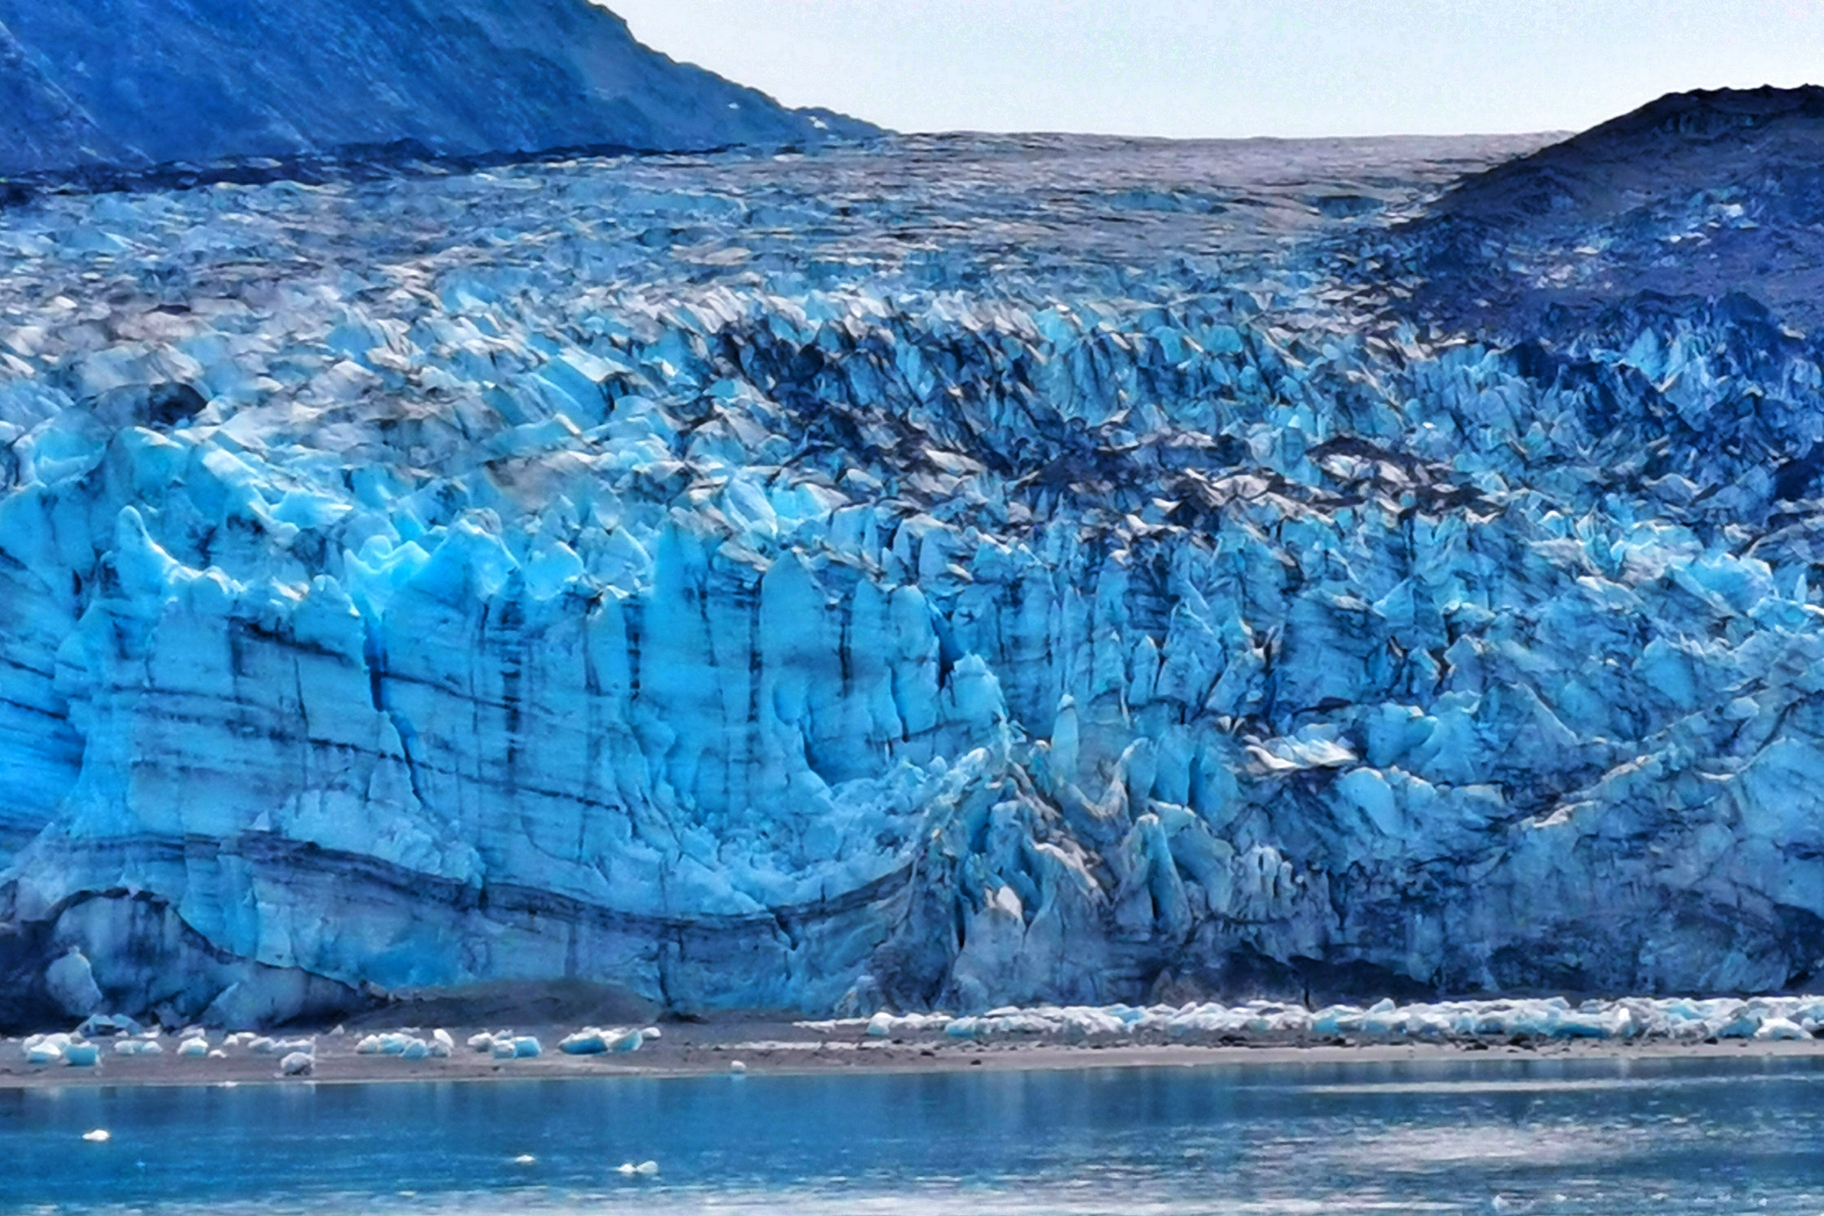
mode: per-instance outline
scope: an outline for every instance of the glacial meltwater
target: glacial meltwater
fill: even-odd
[[[1824,1062],[1756,1057],[1737,1060],[1489,1060],[880,1075],[186,1088],[77,1088],[0,1092],[0,1210],[67,1213],[755,1213],[974,1214],[1483,1212],[1598,1213],[1817,1213],[1824,1208]],[[657,1173],[623,1171],[651,1160]]]

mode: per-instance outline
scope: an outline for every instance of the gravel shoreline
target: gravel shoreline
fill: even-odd
[[[1671,1060],[1824,1057],[1824,1040],[1776,1041],[1732,1039],[1713,1042],[1561,1040],[1436,1042],[1328,1041],[1195,1044],[1145,1042],[955,1041],[936,1034],[879,1039],[865,1034],[823,1035],[786,1021],[728,1021],[703,1024],[665,1024],[662,1037],[628,1054],[566,1055],[557,1046],[576,1026],[519,1027],[518,1033],[539,1038],[543,1053],[534,1058],[501,1059],[465,1047],[470,1034],[498,1028],[447,1028],[458,1046],[450,1057],[413,1060],[356,1052],[362,1032],[317,1034],[314,1067],[309,1076],[280,1077],[280,1055],[262,1055],[236,1045],[217,1058],[188,1058],[177,1055],[178,1036],[162,1036],[160,1055],[116,1056],[105,1043],[98,1066],[30,1065],[17,1039],[0,1042],[0,1091],[66,1087],[546,1080],[611,1077],[657,1078],[724,1075],[794,1075],[1094,1069],[1120,1067],[1210,1067],[1316,1065],[1464,1060]],[[429,1037],[432,1027],[398,1028]],[[221,1036],[210,1036],[211,1048],[221,1049]]]

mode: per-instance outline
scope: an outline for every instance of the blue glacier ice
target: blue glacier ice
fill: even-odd
[[[1545,333],[1478,331],[1425,304],[1468,245],[1430,200],[1459,174],[1536,150],[1535,139],[1179,145],[1090,139],[928,137],[816,154],[579,160],[446,175],[95,195],[44,192],[0,215],[0,1009],[16,1022],[114,1012],[241,1027],[331,1015],[398,994],[561,979],[619,986],[673,1011],[783,1007],[815,1015],[1257,997],[1298,1001],[1526,991],[1707,994],[1803,988],[1824,960],[1823,518],[1809,461],[1824,427],[1819,343],[1751,294],[1629,290]],[[1678,248],[1626,215],[1579,236],[1613,251]]]
[[[331,155],[353,148],[392,149],[402,157],[467,156],[606,146],[645,151],[689,151],[741,145],[802,146],[877,133],[869,125],[825,111],[795,110],[692,65],[677,63],[639,43],[618,16],[589,0],[257,0],[0,0],[0,175],[143,170],[176,162],[201,167],[220,160],[257,170],[265,158]]]

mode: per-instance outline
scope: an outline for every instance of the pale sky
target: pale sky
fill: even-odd
[[[764,90],[793,106],[824,105],[901,130],[1068,131],[1182,137],[1214,137],[1513,132],[1584,128],[1673,90],[1824,82],[1824,0],[605,0],[648,45]]]

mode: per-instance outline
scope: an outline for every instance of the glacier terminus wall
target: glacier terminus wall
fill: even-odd
[[[1630,298],[1547,342],[1452,331],[1409,309],[1427,271],[1402,221],[1456,174],[1532,148],[1498,141],[1207,145],[961,138],[900,140],[816,156],[595,160],[383,181],[33,197],[0,216],[0,1013],[16,1022],[104,1010],[247,1025],[329,1015],[390,993],[569,978],[622,986],[673,1009],[907,1010],[1274,993],[1726,992],[1804,987],[1824,957],[1824,635],[1814,451],[1824,426],[1820,348],[1752,297]],[[1702,234],[1754,220],[1739,202],[1699,199],[1668,221]]]

